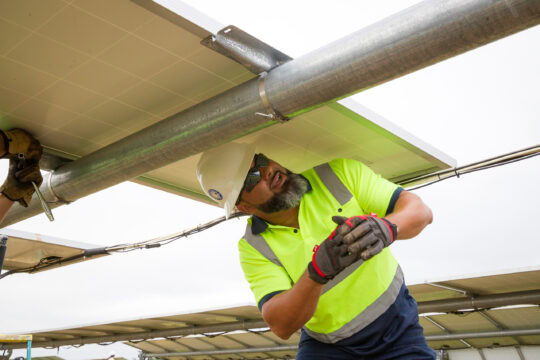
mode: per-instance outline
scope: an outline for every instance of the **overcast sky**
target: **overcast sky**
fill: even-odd
[[[238,263],[237,242],[244,230],[244,220],[234,220],[202,233],[158,249],[139,251],[106,257],[33,275],[15,275],[1,280],[2,296],[2,321],[0,332],[16,332],[76,326],[164,314],[174,314],[202,309],[255,303]],[[461,165],[540,143],[540,108],[539,103],[540,65],[540,28],[536,27],[353,96],[355,100],[454,158]],[[445,181],[417,192],[433,210],[435,221],[417,238],[392,244],[392,250],[403,268],[408,284],[468,275],[497,272],[540,265],[540,233],[536,226],[540,208],[540,156],[533,159]],[[131,183],[124,183],[54,210],[56,221],[50,224],[44,214],[11,226],[11,228],[105,246],[118,243],[139,241],[176,232],[222,215],[220,209]],[[272,1],[272,8],[256,8],[253,1],[190,0],[185,1],[224,25],[235,25],[293,57],[298,57],[413,4],[418,1],[361,2],[357,1]],[[97,345],[74,349],[61,349],[59,355],[71,359],[88,359],[97,355],[106,356],[112,351],[136,357],[136,352],[122,345],[103,347]],[[37,348],[33,354],[45,353]]]

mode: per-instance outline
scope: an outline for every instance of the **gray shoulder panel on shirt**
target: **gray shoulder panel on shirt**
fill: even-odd
[[[323,183],[338,202],[342,205],[346,203],[352,198],[352,194],[338,177],[332,169],[328,163],[324,163],[313,168]]]
[[[246,231],[244,237],[248,243],[252,246],[258,251],[265,257],[272,262],[277,265],[283,267],[282,263],[279,260],[262,235],[258,234],[258,235],[253,234],[250,224],[247,224]]]

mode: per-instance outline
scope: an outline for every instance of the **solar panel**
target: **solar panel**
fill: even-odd
[[[82,256],[88,251],[100,247],[90,244],[84,243],[31,233],[10,229],[1,229],[0,234],[8,235],[7,245],[7,249],[3,265],[3,270],[10,270],[14,271],[23,270],[30,272],[37,272],[41,270],[40,266],[61,258],[67,260],[52,267],[48,267],[47,270],[57,267],[87,260],[88,258]],[[101,254],[94,257],[104,256],[106,254]]]
[[[0,4],[0,33],[4,35],[0,53],[0,128],[22,127],[30,131],[43,143],[47,152],[72,159],[82,157],[185,109],[257,76],[240,64],[202,45],[201,40],[225,27],[179,1],[175,3],[178,15],[148,0],[106,2],[77,0],[70,2],[46,0],[38,2],[21,1]],[[239,140],[259,143],[259,149],[297,172],[335,157],[348,157],[362,160],[384,176],[392,179],[435,171],[455,165],[455,161],[351,100],[333,103],[296,117],[290,122],[262,129]],[[137,182],[184,196],[211,203],[200,189],[195,177],[195,167],[199,154],[139,176]]]

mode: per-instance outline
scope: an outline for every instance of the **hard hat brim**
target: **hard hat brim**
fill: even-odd
[[[236,204],[237,200],[240,195],[241,190],[243,186],[245,179],[251,167],[252,161],[255,154],[255,145],[249,144],[250,145],[239,165],[239,170],[238,172],[241,180],[236,182],[227,199],[224,205],[225,215],[227,220],[234,211],[235,213]]]

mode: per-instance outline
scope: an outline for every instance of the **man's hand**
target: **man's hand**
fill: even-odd
[[[18,201],[23,207],[28,207],[35,189],[32,184],[34,181],[39,188],[43,180],[39,168],[38,162],[34,161],[25,163],[25,167],[21,168],[19,160],[15,157],[11,157],[8,175],[4,183],[0,188],[0,192],[11,201]]]
[[[4,138],[6,153],[2,157],[4,158],[9,157],[9,158],[23,154],[25,161],[36,162],[40,160],[42,153],[42,148],[38,140],[37,140],[30,134],[26,131],[21,129],[14,129],[10,130],[1,131],[0,134]]]
[[[340,225],[336,231],[337,234],[343,237],[343,241],[348,247],[348,251],[364,260],[368,260],[375,255],[381,252],[383,248],[389,246],[397,237],[397,226],[384,218],[378,218],[376,214],[365,215],[348,218],[338,216],[334,216],[331,220]]]
[[[345,268],[360,258],[356,254],[352,254],[347,250],[348,244],[344,244],[343,237],[339,235],[335,235],[336,229],[330,236],[319,245],[315,245],[312,261],[309,263],[308,268],[309,275],[311,279],[321,284],[325,284],[331,279],[332,279]]]

